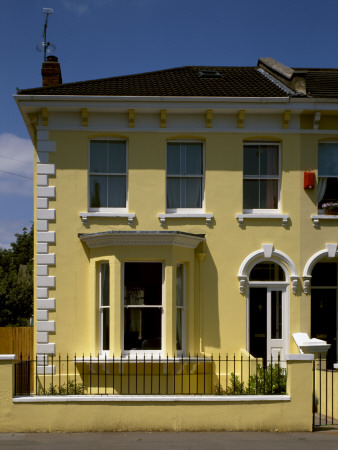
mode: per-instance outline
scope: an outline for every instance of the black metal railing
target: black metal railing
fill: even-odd
[[[330,364],[328,362],[326,358],[320,356],[319,358],[313,361],[313,427],[319,426],[338,425],[338,393],[336,392],[338,384],[338,371]]]
[[[15,395],[156,395],[280,395],[286,393],[286,363],[279,361],[270,361],[267,365],[260,359],[235,355],[231,358],[227,355],[223,358],[203,355],[171,357],[152,356],[148,357],[123,357],[91,356],[71,357],[67,353],[66,358],[50,356],[38,356],[33,360],[16,362],[15,367],[16,375],[15,382]],[[34,368],[34,384],[31,379],[25,388],[21,379],[25,379],[25,367],[28,367],[30,375]]]

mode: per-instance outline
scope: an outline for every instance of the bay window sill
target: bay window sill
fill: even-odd
[[[250,219],[256,219],[281,220],[284,227],[288,225],[288,221],[290,218],[289,214],[269,213],[244,213],[242,214],[236,214],[236,218],[238,222],[239,227],[240,226],[244,224],[244,220]]]
[[[311,215],[311,218],[313,222],[313,226],[315,227],[319,227],[320,223],[318,222],[323,221],[331,221],[333,220],[338,221],[338,215],[331,215],[319,214],[317,215]]]
[[[206,225],[210,225],[212,220],[214,216],[213,214],[199,213],[167,213],[163,214],[158,214],[158,217],[162,226],[164,226],[166,222],[167,219],[190,219],[201,218],[206,220]]]
[[[128,213],[108,212],[87,212],[85,213],[80,213],[80,216],[83,224],[87,224],[88,217],[99,218],[127,218],[128,220],[128,224],[132,227],[135,216],[136,218],[136,213]]]

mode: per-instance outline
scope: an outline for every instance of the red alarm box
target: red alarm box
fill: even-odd
[[[304,189],[314,189],[315,176],[314,172],[313,172],[308,171],[304,172]]]

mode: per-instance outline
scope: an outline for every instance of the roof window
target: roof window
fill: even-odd
[[[202,78],[220,78],[222,77],[220,73],[216,70],[200,70],[199,72],[199,76]]]

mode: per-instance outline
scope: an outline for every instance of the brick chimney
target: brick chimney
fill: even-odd
[[[62,78],[60,64],[57,57],[52,55],[51,55],[47,57],[47,61],[43,62],[41,71],[42,77],[43,87],[50,86],[54,86],[60,84],[62,84]]]

